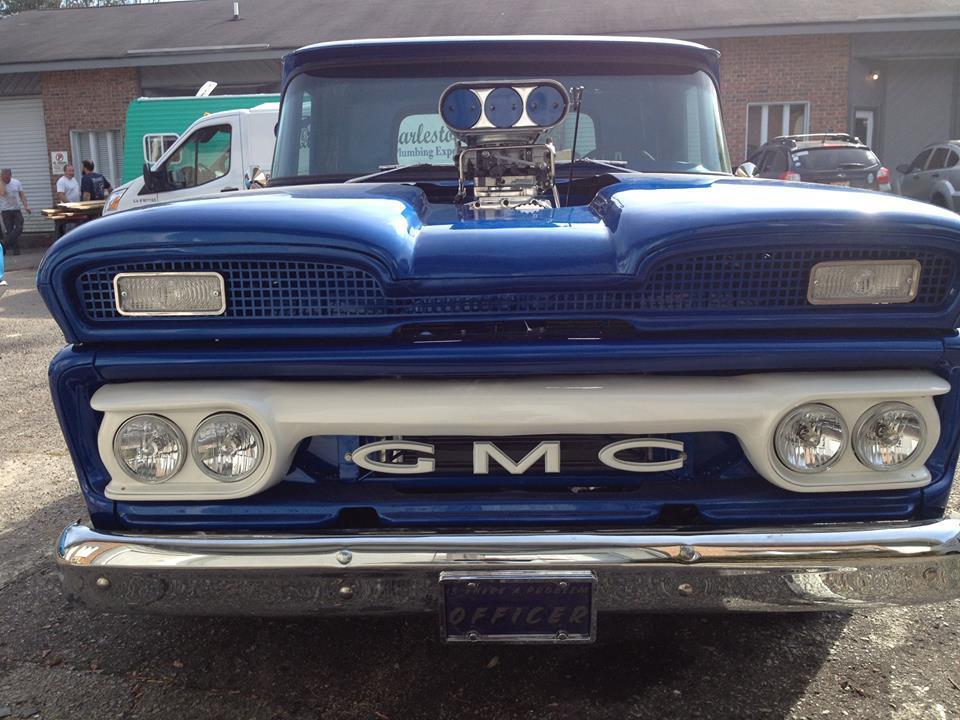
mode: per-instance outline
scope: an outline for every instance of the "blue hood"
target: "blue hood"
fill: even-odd
[[[372,255],[388,267],[393,280],[635,274],[643,257],[663,247],[706,232],[750,236],[801,231],[811,243],[821,234],[844,230],[870,239],[877,233],[921,233],[955,243],[960,241],[960,218],[955,213],[895,196],[826,186],[693,175],[645,175],[636,179],[627,176],[600,191],[590,205],[534,212],[509,209],[480,216],[452,205],[430,205],[421,189],[405,184],[361,184],[305,186],[264,191],[239,197],[200,199],[113,215],[82,227],[54,246],[44,266],[61,255],[121,249],[134,236],[139,246],[151,239],[149,252],[222,240],[227,232],[237,241],[283,235],[290,243],[323,246],[334,245]]]
[[[960,217],[941,209],[890,195],[840,188],[704,175],[618,175],[588,205],[537,212],[507,210],[481,216],[454,205],[429,203],[424,193],[414,185],[392,183],[301,186],[152,207],[110,216],[76,229],[54,245],[40,267],[38,284],[52,310],[73,293],[79,275],[93,266],[118,266],[147,259],[189,261],[243,257],[337,259],[372,274],[387,293],[525,292],[587,288],[600,291],[636,286],[655,264],[680,252],[720,253],[748,248],[778,251],[809,248],[843,254],[847,249],[873,258],[880,249],[896,257],[924,250],[948,257],[950,295],[920,323],[953,328],[956,317],[955,267],[960,244]],[[866,310],[920,313],[915,306]],[[68,307],[56,315],[77,317]]]

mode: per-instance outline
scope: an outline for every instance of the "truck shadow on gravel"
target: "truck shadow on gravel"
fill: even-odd
[[[841,614],[600,616],[599,642],[591,646],[441,645],[437,617],[270,620],[266,619],[97,615],[64,600],[50,553],[32,571],[0,589],[0,612],[7,630],[0,640],[0,679],[22,663],[41,678],[16,692],[51,718],[70,708],[88,706],[78,693],[90,693],[89,709],[99,707],[97,682],[125,687],[126,717],[231,718],[367,718],[395,720],[421,718],[784,718],[822,667],[849,618]],[[55,508],[47,507],[38,523],[27,522],[12,532],[32,532],[37,541],[52,547],[57,530],[49,526]],[[78,684],[68,706],[43,689],[45,676],[65,692],[63,669]],[[68,518],[77,500],[66,498],[61,518]],[[166,712],[156,715],[146,710],[149,698]]]

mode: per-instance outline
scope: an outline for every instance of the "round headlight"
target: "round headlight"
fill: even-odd
[[[129,476],[141,482],[150,483],[160,483],[170,479],[179,471],[185,459],[186,443],[184,436],[177,426],[165,418],[155,415],[138,415],[124,422],[118,430],[114,439],[114,453],[121,466]]]
[[[220,413],[207,418],[200,424],[193,438],[193,453],[195,460],[202,471],[210,477],[223,482],[235,482],[245,478],[255,471],[261,460],[263,452],[263,440],[255,425],[242,416],[230,413]]]
[[[824,471],[839,459],[846,445],[847,435],[845,424],[839,413],[831,407],[821,404],[809,404],[797,408],[791,412],[780,422],[775,435],[775,451],[781,462],[789,469],[801,473],[815,473]]]
[[[890,402],[875,406],[861,417],[855,433],[855,450],[858,457],[863,464],[875,470],[883,471],[892,470],[902,467],[911,461],[924,445],[926,433],[926,424],[919,412],[909,404]]]

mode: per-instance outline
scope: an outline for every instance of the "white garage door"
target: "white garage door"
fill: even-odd
[[[25,215],[25,232],[52,232],[53,224],[40,215],[39,210],[51,206],[52,201],[50,181],[49,156],[47,149],[42,103],[41,98],[0,98],[0,167],[12,167],[14,176],[21,180],[33,215]]]

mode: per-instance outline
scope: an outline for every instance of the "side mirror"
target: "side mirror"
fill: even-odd
[[[150,193],[155,192],[153,185],[153,176],[149,162],[143,164],[142,173],[143,181],[145,190]]]
[[[252,166],[246,174],[245,177],[245,184],[247,189],[266,188],[269,179],[259,166]]]
[[[896,170],[902,174],[906,174],[910,172],[912,168],[910,164],[901,164],[896,167]]]
[[[758,167],[753,163],[748,161],[743,163],[736,168],[734,175],[738,177],[756,177],[758,174]]]
[[[144,190],[148,193],[152,193],[165,192],[173,188],[168,187],[165,170],[162,166],[156,170],[152,170],[149,163],[144,163],[143,170]]]

